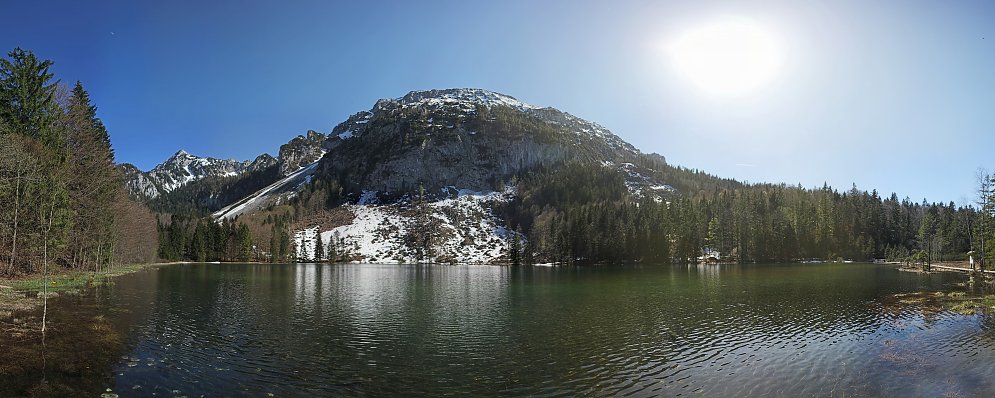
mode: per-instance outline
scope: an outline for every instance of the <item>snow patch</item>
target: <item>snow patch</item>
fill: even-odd
[[[241,214],[255,210],[261,207],[269,200],[296,182],[310,178],[320,162],[319,160],[266,187],[261,189],[241,200],[223,208],[212,215],[215,219],[220,220],[229,219]],[[301,183],[297,183],[294,187],[299,187]],[[280,201],[277,195],[277,203]]]
[[[318,227],[311,227],[294,233],[293,241],[296,249],[297,260],[300,262],[319,262],[324,260],[324,258],[321,259],[315,258],[315,240],[319,238]]]
[[[483,192],[452,188],[456,193],[444,199],[424,204],[427,213],[421,215],[412,203],[402,201],[391,204],[376,204],[376,191],[364,191],[357,204],[345,206],[355,215],[352,223],[319,233],[323,243],[335,242],[336,251],[364,262],[379,263],[411,263],[419,261],[406,239],[411,239],[413,233],[431,222],[432,235],[431,256],[420,261],[480,264],[492,263],[507,257],[510,237],[521,236],[508,230],[492,212],[493,206],[511,199],[514,195],[514,189],[498,192]],[[311,252],[317,230],[306,229],[295,232],[295,240],[299,235],[301,243],[297,245],[299,257],[306,258]]]

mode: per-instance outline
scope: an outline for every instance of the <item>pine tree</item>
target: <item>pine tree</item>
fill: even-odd
[[[249,261],[252,257],[252,250],[253,248],[250,230],[246,224],[240,223],[238,231],[239,239],[239,261]]]
[[[279,231],[279,249],[281,261],[286,261],[290,253],[291,246],[290,239],[288,233],[282,227]]]
[[[325,254],[324,245],[321,237],[320,230],[318,230],[315,237],[313,255],[314,253],[314,262],[321,262],[325,260]]]
[[[55,101],[55,93],[57,82],[50,82],[54,75],[48,71],[54,62],[50,60],[41,61],[31,52],[16,48],[8,54],[9,59],[0,59],[0,133],[14,133],[37,139],[50,147],[58,147],[58,140],[50,127],[57,113],[57,105]]]
[[[75,255],[73,263],[79,266],[85,266],[90,263],[95,267],[107,262],[114,243],[115,203],[122,190],[118,173],[114,165],[114,157],[107,132],[102,122],[96,115],[96,107],[90,103],[89,95],[83,88],[81,83],[77,82],[66,104],[66,110],[59,118],[59,126],[66,136],[64,149],[68,174],[66,180],[70,196],[75,199],[70,206],[75,218],[75,226],[69,233]]]
[[[328,262],[338,262],[338,245],[336,241],[336,236],[333,235],[329,240],[328,247]]]
[[[510,232],[509,237],[511,241],[510,244],[510,258],[512,266],[517,266],[521,265],[521,242],[518,234],[514,232]]]
[[[985,270],[987,266],[987,260],[992,259],[992,252],[995,251],[995,175],[990,175],[983,171],[979,171],[977,176],[978,180],[978,213],[976,219],[975,245],[978,258],[977,262],[979,270]]]
[[[209,246],[208,228],[200,221],[196,226],[192,237],[191,250],[192,254],[196,257],[194,259],[198,262],[206,262],[208,258]]]
[[[275,223],[271,230],[270,251],[270,262],[275,263],[279,262],[282,255],[280,251],[280,244],[279,231]]]

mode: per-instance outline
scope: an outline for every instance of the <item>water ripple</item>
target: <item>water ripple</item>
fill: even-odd
[[[926,314],[914,308],[891,311],[879,304],[882,296],[945,285],[951,276],[904,275],[891,269],[860,264],[702,267],[536,268],[346,265],[191,265],[161,268],[157,273],[119,281],[107,309],[138,314],[128,328],[130,349],[114,370],[115,388],[140,386],[127,395],[197,395],[442,396],[446,395],[561,396],[854,396],[991,395],[995,390],[989,376],[995,373],[995,321],[985,315]]]

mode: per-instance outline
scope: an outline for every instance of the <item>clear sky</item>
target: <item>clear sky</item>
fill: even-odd
[[[552,106],[603,125],[645,152],[661,152],[670,162],[741,180],[821,186],[825,181],[841,190],[856,186],[919,200],[965,202],[973,198],[974,174],[978,167],[995,168],[995,2],[887,1],[600,1],[380,1],[376,2],[206,1],[1,1],[0,51],[23,47],[55,61],[54,72],[66,82],[82,80],[111,134],[118,160],[147,170],[181,148],[197,155],[249,160],[262,152],[275,154],[279,145],[309,129],[326,132],[352,113],[370,108],[377,99],[400,96],[414,89],[477,87],[501,92],[536,105]],[[676,70],[667,46],[677,37],[725,17],[749,18],[778,41],[782,63],[771,81],[745,95],[730,98],[709,95]]]

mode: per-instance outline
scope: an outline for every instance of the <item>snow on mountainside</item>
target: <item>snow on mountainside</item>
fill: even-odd
[[[511,238],[518,235],[506,230],[501,221],[491,213],[491,206],[513,200],[515,193],[512,188],[496,193],[492,187],[499,187],[519,173],[539,167],[551,167],[568,162],[589,162],[618,170],[633,198],[649,197],[661,201],[675,189],[656,178],[654,171],[631,163],[645,155],[604,127],[553,108],[535,106],[506,95],[478,89],[413,91],[400,98],[379,100],[371,110],[356,113],[333,129],[323,147],[329,151],[320,162],[318,174],[337,178],[355,202],[345,206],[355,215],[351,223],[324,230],[313,226],[295,231],[299,259],[309,260],[319,232],[324,245],[339,245],[355,259],[368,262],[406,262],[419,261],[481,263],[506,260]],[[429,203],[420,212],[412,212],[406,199],[417,195],[419,190],[427,193]],[[431,230],[431,243],[417,251],[419,237]],[[652,159],[664,163],[663,157],[653,154]]]
[[[132,195],[151,199],[170,192],[193,182],[210,176],[225,177],[236,176],[249,171],[259,170],[276,162],[271,156],[264,154],[251,161],[238,161],[230,159],[219,159],[192,155],[181,149],[168,159],[147,172],[142,172],[130,165],[122,165],[126,178],[126,185]]]
[[[541,108],[520,101],[510,96],[482,89],[464,88],[454,88],[456,89],[412,91],[400,98],[393,100],[399,103],[404,107],[437,108],[442,106],[455,104],[462,107],[468,111],[472,111],[477,104],[489,107],[498,106],[504,106],[523,111]],[[378,102],[376,108],[382,104]],[[393,101],[391,100],[380,100],[384,101]]]
[[[512,237],[492,211],[493,207],[512,199],[515,191],[485,192],[457,191],[452,187],[444,199],[419,205],[408,198],[393,203],[379,203],[376,194],[368,191],[353,205],[346,206],[354,216],[352,223],[322,231],[313,226],[296,231],[294,237],[297,259],[314,262],[314,244],[319,232],[324,247],[334,246],[336,252],[361,262],[384,263],[402,263],[425,262],[481,264],[505,260]]]
[[[650,197],[658,201],[662,201],[665,194],[675,192],[674,188],[668,184],[662,183],[650,177],[652,170],[637,166],[632,163],[624,162],[626,163],[616,164],[606,160],[602,165],[607,168],[613,168],[619,171],[623,176],[625,185],[630,194],[637,198]]]
[[[250,214],[271,204],[278,203],[282,197],[281,194],[287,197],[293,194],[295,190],[305,183],[310,182],[314,171],[318,167],[318,162],[313,163],[304,167],[260,190],[212,214],[218,220],[231,219],[242,214]]]

